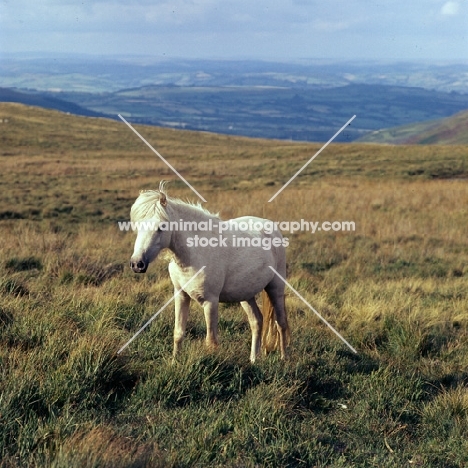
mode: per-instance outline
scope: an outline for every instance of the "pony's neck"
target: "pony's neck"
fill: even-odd
[[[187,239],[196,235],[205,236],[209,233],[205,231],[192,230],[188,231],[176,229],[177,230],[171,230],[171,240],[168,248],[171,250],[174,256],[174,260],[181,266],[188,266],[193,264],[195,259],[194,256],[195,253],[193,248],[187,246]],[[173,211],[172,220],[179,222],[179,220],[187,222],[195,222],[197,223],[204,222],[208,223],[211,218],[214,221],[218,222],[219,218],[215,215],[209,214],[194,206],[186,205],[175,205]]]

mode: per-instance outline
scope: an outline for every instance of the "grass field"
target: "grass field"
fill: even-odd
[[[249,364],[250,330],[239,305],[223,305],[220,314],[220,348],[215,352],[206,351],[203,342],[205,327],[200,307],[193,305],[182,357],[172,364],[172,306],[165,310],[120,356],[116,352],[173,294],[164,258],[157,259],[146,275],[134,275],[128,266],[135,235],[118,231],[117,220],[128,220],[130,208],[140,189],[157,187],[160,179],[170,179],[169,194],[194,200],[195,196],[121,123],[97,119],[88,119],[11,104],[0,104],[0,234],[0,467],[261,467],[455,467],[468,466],[468,241],[466,235],[468,196],[468,147],[331,145],[271,204],[265,203],[320,146],[259,140],[141,127],[140,131],[208,200],[205,206],[227,218],[251,213],[278,220],[355,221],[357,231],[290,234],[288,253],[288,280],[359,352],[355,355],[328,330],[301,301],[289,291],[286,300],[292,333],[289,361],[283,363],[275,352]]]

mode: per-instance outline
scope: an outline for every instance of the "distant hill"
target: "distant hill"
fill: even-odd
[[[468,144],[468,110],[457,113],[450,117],[419,123],[412,124],[386,129],[375,131],[359,139],[358,142],[366,142],[390,144],[458,144],[463,145]]]
[[[413,122],[428,122],[433,125],[433,120],[452,116],[461,111],[468,109],[468,94],[436,92],[424,89],[393,86],[354,84],[340,87],[323,89],[302,89],[264,86],[226,86],[222,87],[150,86],[126,89],[110,93],[45,92],[0,88],[0,102],[14,102],[46,108],[83,116],[116,118],[119,113],[133,124],[148,124],[163,127],[260,138],[325,142],[347,121],[355,114],[356,119],[336,138],[335,142],[351,142],[368,135],[372,138],[366,141],[394,142],[394,130],[387,134],[378,130],[406,125],[413,126]],[[401,143],[427,129],[426,124],[418,124],[418,129],[404,133]],[[430,143],[435,141],[430,139],[424,142]]]
[[[468,63],[408,62],[382,61],[336,61],[323,59],[286,62],[271,62],[259,60],[224,60],[174,59],[136,56],[102,57],[67,55],[48,56],[15,53],[2,55],[0,62],[0,86],[20,89],[55,90],[92,93],[117,91],[127,88],[135,88],[151,84],[165,86],[193,86],[214,87],[237,86],[269,86],[293,88],[325,88],[345,86],[351,84],[373,84],[409,87],[420,87],[433,91],[468,93]]]
[[[120,113],[131,122],[183,129],[264,138],[289,139],[297,141],[327,141],[352,115],[358,115],[351,125],[337,137],[336,142],[348,142],[353,141],[375,130],[451,116],[468,108],[468,94],[438,92],[421,88],[375,85],[353,84],[345,86],[323,89],[258,86],[148,86],[98,94],[65,92],[50,94],[92,110],[114,116]]]
[[[87,109],[75,103],[34,92],[30,93],[9,88],[0,88],[0,102],[11,102],[51,109],[67,112],[71,114],[92,117],[104,117],[104,114]]]

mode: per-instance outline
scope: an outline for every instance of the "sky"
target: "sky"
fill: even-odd
[[[312,58],[341,59],[426,60],[468,62],[468,0],[272,0],[0,0],[0,53],[38,52],[51,56],[55,54],[130,55],[177,58],[248,59],[289,60]]]

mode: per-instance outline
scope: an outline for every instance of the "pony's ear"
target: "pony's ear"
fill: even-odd
[[[165,193],[161,193],[160,196],[159,203],[160,201],[161,206],[165,207],[167,204],[167,200],[166,195]]]

